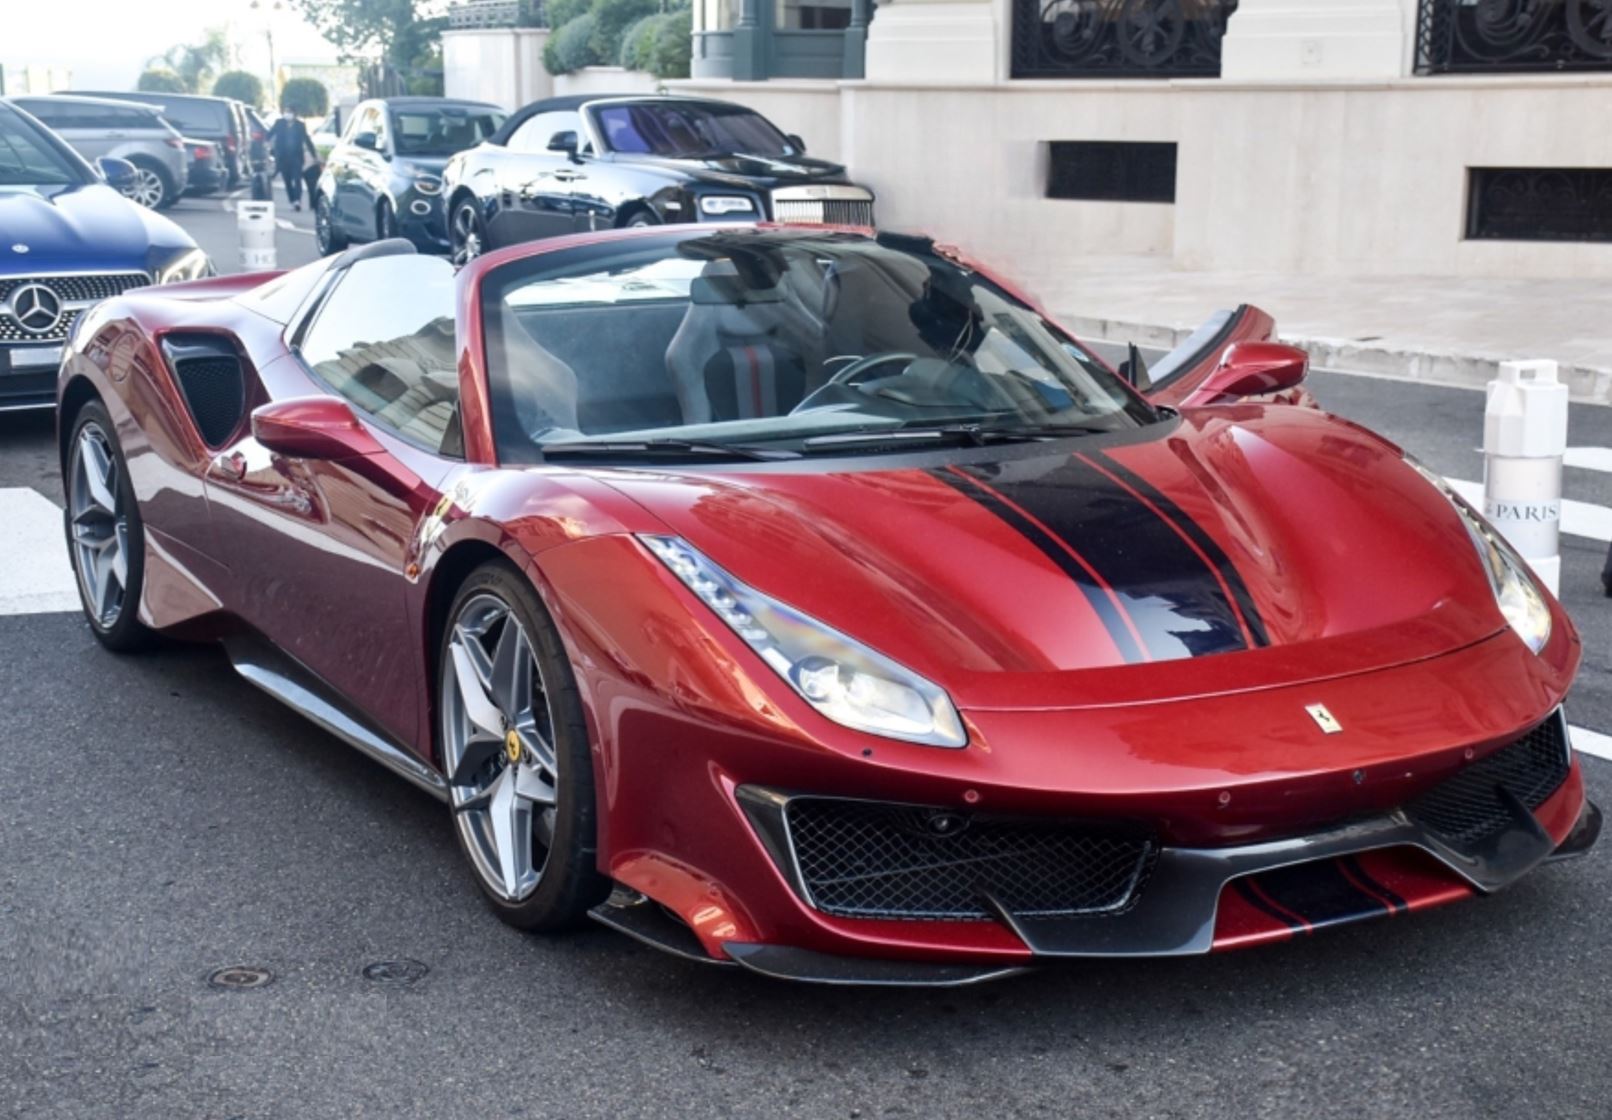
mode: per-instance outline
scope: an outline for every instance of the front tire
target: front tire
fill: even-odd
[[[116,652],[130,652],[149,644],[151,633],[137,618],[143,579],[144,546],[143,523],[112,421],[101,403],[87,403],[76,417],[67,458],[65,527],[70,558],[77,579],[83,611],[98,642]]]
[[[347,239],[336,230],[332,208],[329,199],[321,193],[316,193],[313,201],[317,252],[323,257],[346,249]]]
[[[462,266],[487,250],[487,230],[477,202],[474,198],[466,198],[455,205],[449,222],[451,253],[451,261],[456,266]]]
[[[525,577],[508,564],[493,561],[472,572],[453,600],[439,650],[437,675],[439,757],[449,784],[455,833],[478,885],[501,920],[524,931],[557,930],[575,925],[609,893],[610,882],[596,871],[597,813],[590,743],[574,675],[554,625]]]

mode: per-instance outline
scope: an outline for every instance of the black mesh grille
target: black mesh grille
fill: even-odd
[[[0,300],[7,299],[15,288],[31,283],[41,284],[49,288],[64,302],[96,301],[109,298],[131,288],[145,286],[151,283],[150,277],[142,273],[60,276],[0,276]]]
[[[1535,809],[1562,785],[1571,766],[1561,718],[1554,716],[1516,742],[1477,761],[1405,807],[1409,816],[1455,848],[1467,848],[1506,828],[1511,819],[1496,792],[1503,787],[1530,809]]]
[[[176,370],[187,402],[200,432],[209,446],[218,446],[234,431],[244,407],[242,378],[239,361],[221,357],[185,358],[176,363]]]
[[[1013,913],[1028,917],[1057,917],[1120,912],[1132,904],[1156,849],[1150,839],[1102,834],[1067,824],[967,816],[946,810],[826,798],[796,798],[788,803],[787,820],[800,875],[815,907],[838,916],[942,920],[988,920],[994,917],[981,896],[986,891]]]

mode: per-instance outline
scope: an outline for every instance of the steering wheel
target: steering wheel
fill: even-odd
[[[824,387],[848,385],[862,373],[888,363],[901,362],[909,364],[917,359],[917,354],[905,352],[891,352],[883,354],[871,355],[857,359],[837,372],[825,383]]]

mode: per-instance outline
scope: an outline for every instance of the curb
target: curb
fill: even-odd
[[[1373,345],[1367,342],[1279,333],[1279,340],[1308,351],[1315,368],[1363,373],[1384,378],[1481,388],[1498,375],[1500,363],[1522,355],[1488,356]],[[1139,345],[1171,349],[1187,338],[1192,329],[1076,315],[1059,318],[1079,337],[1106,342],[1135,342]],[[1598,368],[1562,363],[1558,374],[1575,402],[1612,405],[1612,368]]]

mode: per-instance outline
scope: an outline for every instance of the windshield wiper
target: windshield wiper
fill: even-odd
[[[584,440],[553,443],[541,447],[540,451],[546,462],[576,458],[665,457],[758,460],[769,461],[799,458],[799,454],[791,451],[761,449],[741,444],[730,444],[669,438],[652,438],[640,440]]]
[[[831,450],[859,445],[936,443],[979,446],[1001,443],[1043,441],[1073,436],[1106,433],[1115,430],[1107,426],[1087,425],[985,425],[976,423],[919,425],[909,421],[899,425],[860,429],[808,438],[801,445],[807,451]]]

